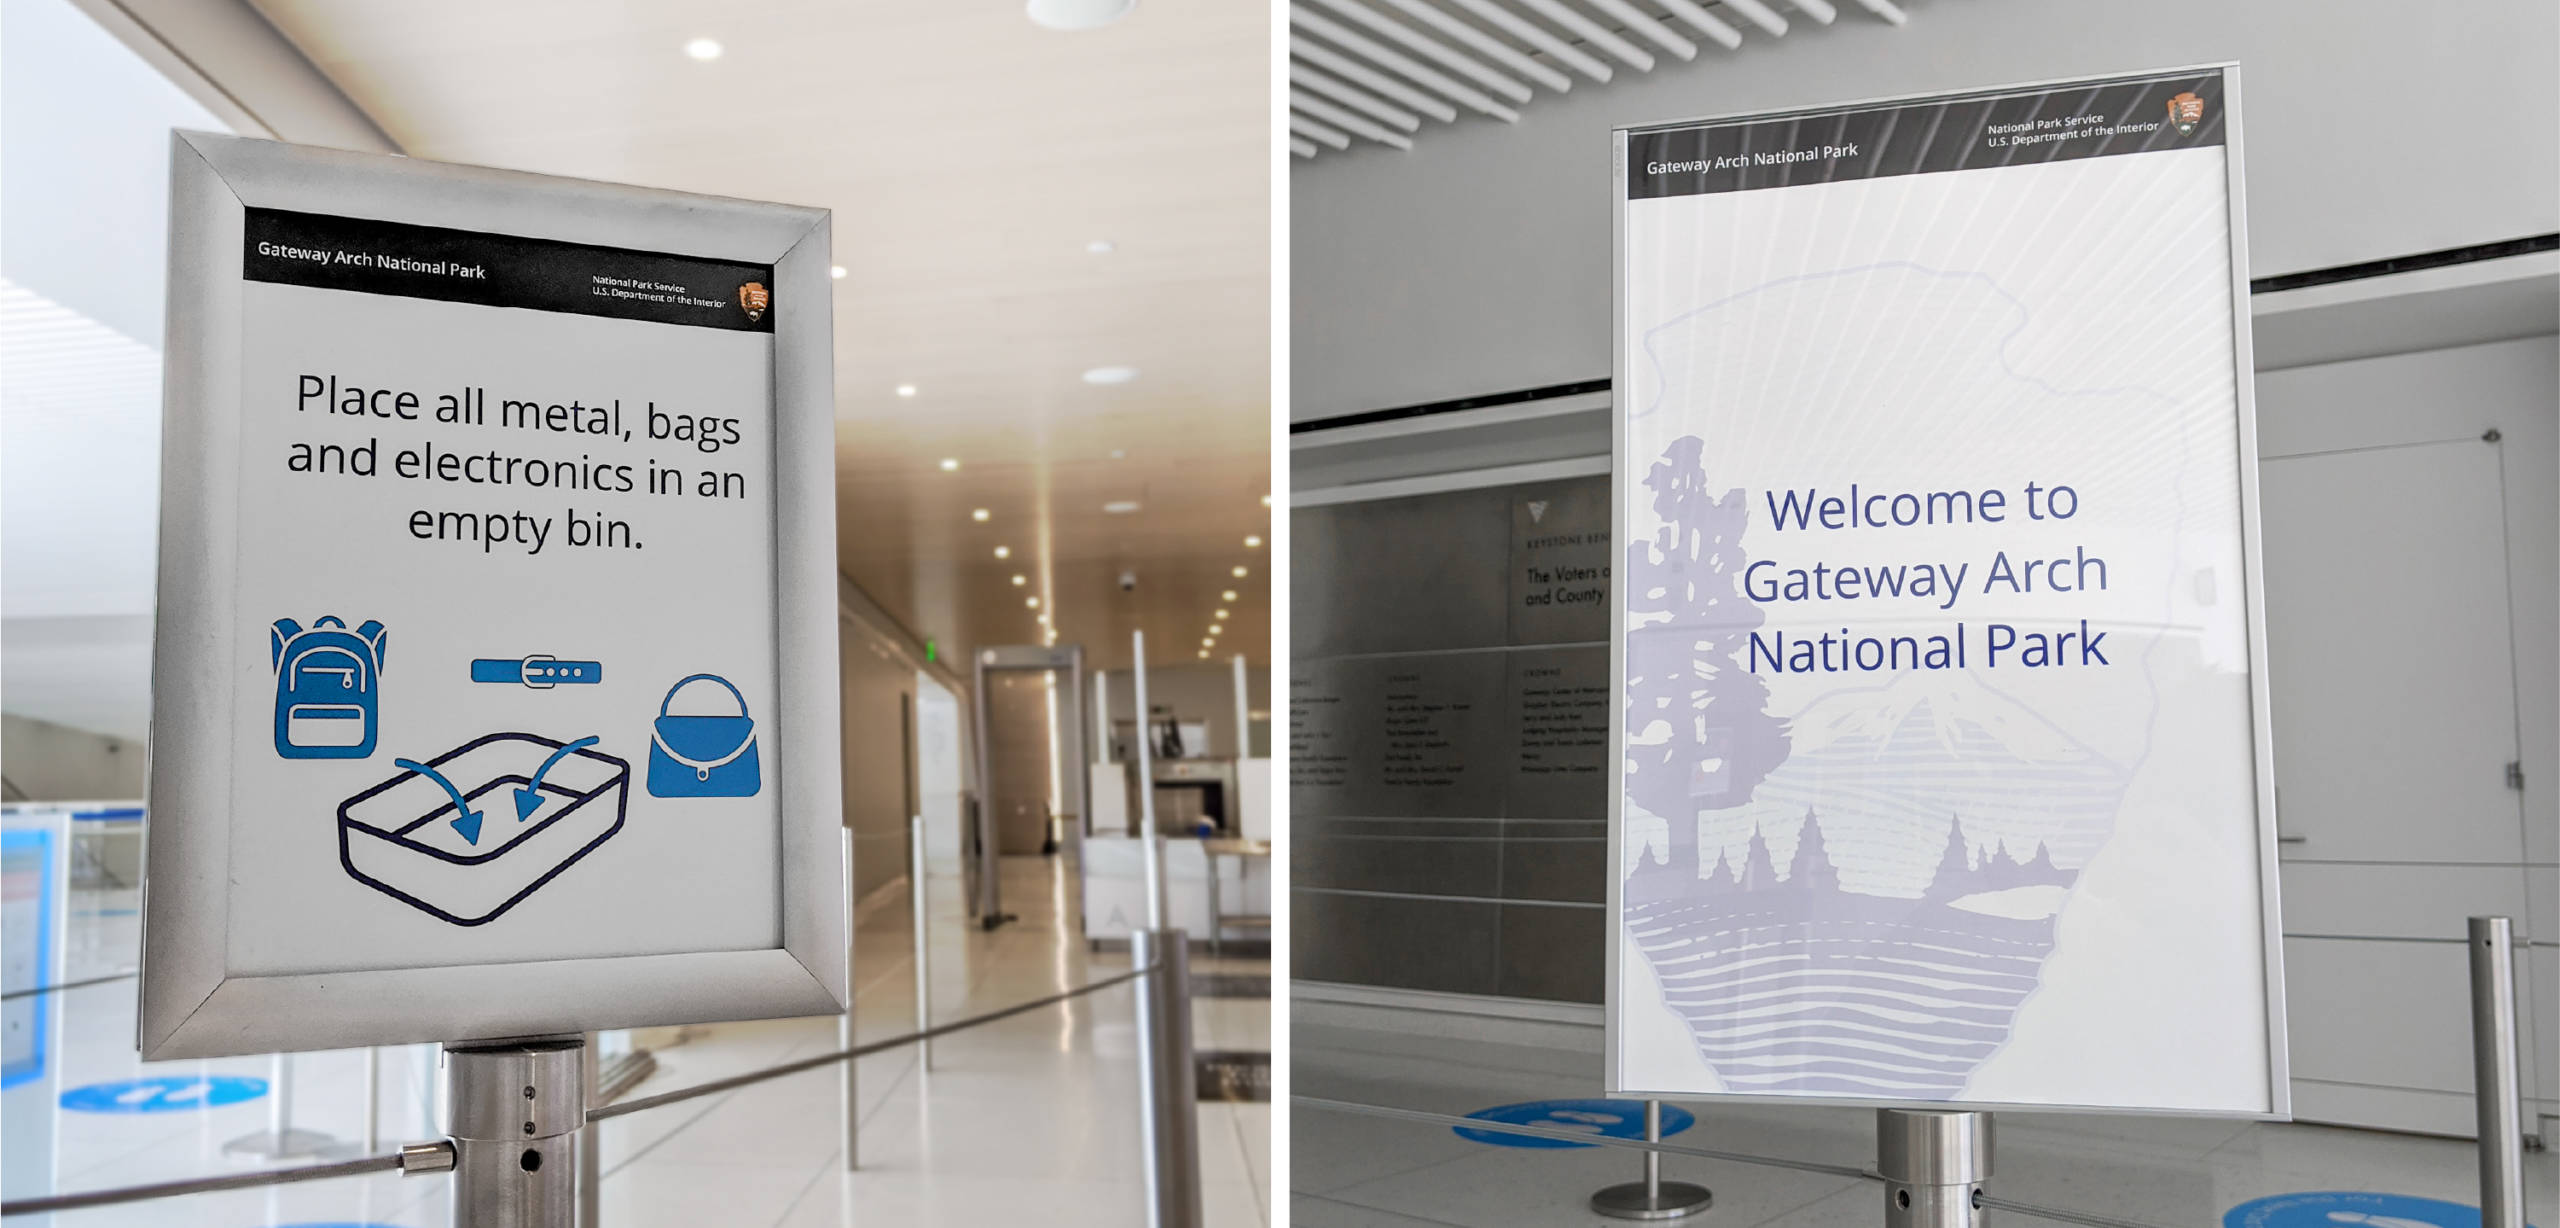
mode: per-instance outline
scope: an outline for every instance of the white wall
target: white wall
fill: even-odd
[[[10,714],[0,717],[0,767],[7,801],[91,801],[140,799],[145,793],[145,753],[140,742]]]
[[[1408,154],[1369,144],[1292,167],[1292,417],[1298,420],[1607,377],[1610,318],[1609,132],[1613,125],[2229,60],[2241,63],[2252,274],[2260,277],[2560,231],[2560,145],[2549,133],[2560,104],[2560,7],[2545,0],[2502,0],[2454,9],[2413,8],[2401,0],[2248,0],[2182,5],[2084,0],[1918,0],[1907,28],[1891,28],[1848,7],[1832,28],[1800,20],[1783,40],[1757,39],[1731,55],[1707,46],[1698,60],[1534,100],[1516,126],[1468,115],[1454,125],[1427,124]]]

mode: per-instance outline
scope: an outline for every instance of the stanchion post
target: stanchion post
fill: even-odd
[[[377,1047],[367,1046],[364,1052],[364,1084],[363,1107],[364,1120],[361,1134],[363,1155],[372,1155],[380,1150],[379,1110],[380,1086],[380,1053]]]
[[[915,1002],[915,1025],[918,1032],[929,1030],[931,1005],[928,942],[927,858],[925,848],[925,832],[922,816],[911,816],[910,839],[910,887],[913,940],[913,971]],[[932,1039],[918,1041],[918,1070],[930,1071],[932,1059]]]
[[[1157,827],[1152,776],[1152,721],[1149,706],[1143,630],[1133,632],[1133,679],[1137,721],[1137,770],[1140,807],[1140,839],[1145,888],[1147,928],[1161,931],[1166,925],[1166,888],[1162,841]]]
[[[570,1036],[553,1040],[482,1047],[447,1047],[447,1082],[455,1157],[452,1193],[453,1221],[469,1228],[568,1228],[576,1222],[580,1140],[586,1112],[582,1039]]]
[[[1712,1205],[1712,1194],[1706,1187],[1684,1182],[1664,1182],[1661,1177],[1661,1152],[1649,1150],[1642,1155],[1642,1181],[1607,1186],[1590,1197],[1590,1206],[1595,1212],[1615,1218],[1650,1221],[1678,1219],[1705,1211]],[[1662,1137],[1661,1101],[1649,1099],[1645,1103],[1645,1136],[1648,1142],[1659,1143]]]
[[[601,1168],[600,1123],[586,1122],[580,1127],[577,1160],[577,1228],[601,1228]],[[584,1035],[580,1074],[583,1097],[588,1104],[596,1103],[599,1096],[601,1058],[600,1033],[590,1032]]]
[[[1984,1186],[1992,1171],[1992,1120],[1987,1113],[1879,1109],[1877,1173],[1885,1185],[1885,1224],[1890,1228],[1980,1228],[1987,1223]]]
[[[1199,1228],[1204,1219],[1197,1136],[1197,1103],[1187,959],[1187,935],[1180,929],[1148,928],[1132,933],[1132,964],[1156,969],[1138,982],[1137,1003],[1143,1139],[1146,1169],[1149,1228]]]
[[[846,885],[843,932],[847,945],[845,953],[845,981],[848,991],[847,1009],[839,1018],[839,1047],[850,1050],[856,1043],[856,1005],[849,999],[859,980],[856,964],[855,913],[851,903],[853,876],[853,834],[848,827],[842,834],[843,881]],[[856,1060],[839,1062],[839,1083],[844,1116],[840,1132],[841,1149],[844,1159],[844,1171],[851,1172],[858,1170],[858,1146],[860,1111]]]
[[[2482,1228],[2526,1228],[2522,1174],[2522,1128],[2518,1070],[2512,920],[2503,916],[2469,917],[2468,934]]]

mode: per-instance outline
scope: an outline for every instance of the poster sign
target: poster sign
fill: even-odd
[[[2209,68],[1623,130],[1617,136],[1616,783],[1613,793],[1608,1085],[1611,1092],[2280,1115],[2287,1107],[2255,518],[2255,470],[2234,73]]]
[[[839,1010],[844,1003],[835,658],[830,288],[826,213],[181,133],[176,142],[160,604],[156,638],[143,1044],[147,1058],[488,1037]]]

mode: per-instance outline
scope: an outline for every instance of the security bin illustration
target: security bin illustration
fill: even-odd
[[[449,923],[468,926],[489,922],[535,893],[622,829],[630,777],[628,762],[592,749],[588,738],[572,744],[528,733],[496,733],[472,741],[421,765],[400,761],[406,770],[340,804],[338,822],[342,864],[354,879]]]

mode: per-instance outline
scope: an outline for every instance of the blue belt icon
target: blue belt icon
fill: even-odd
[[[548,689],[563,684],[592,684],[601,682],[601,663],[591,661],[562,661],[548,654],[533,654],[520,659],[475,659],[470,664],[470,680],[475,683],[521,684],[531,689]]]

